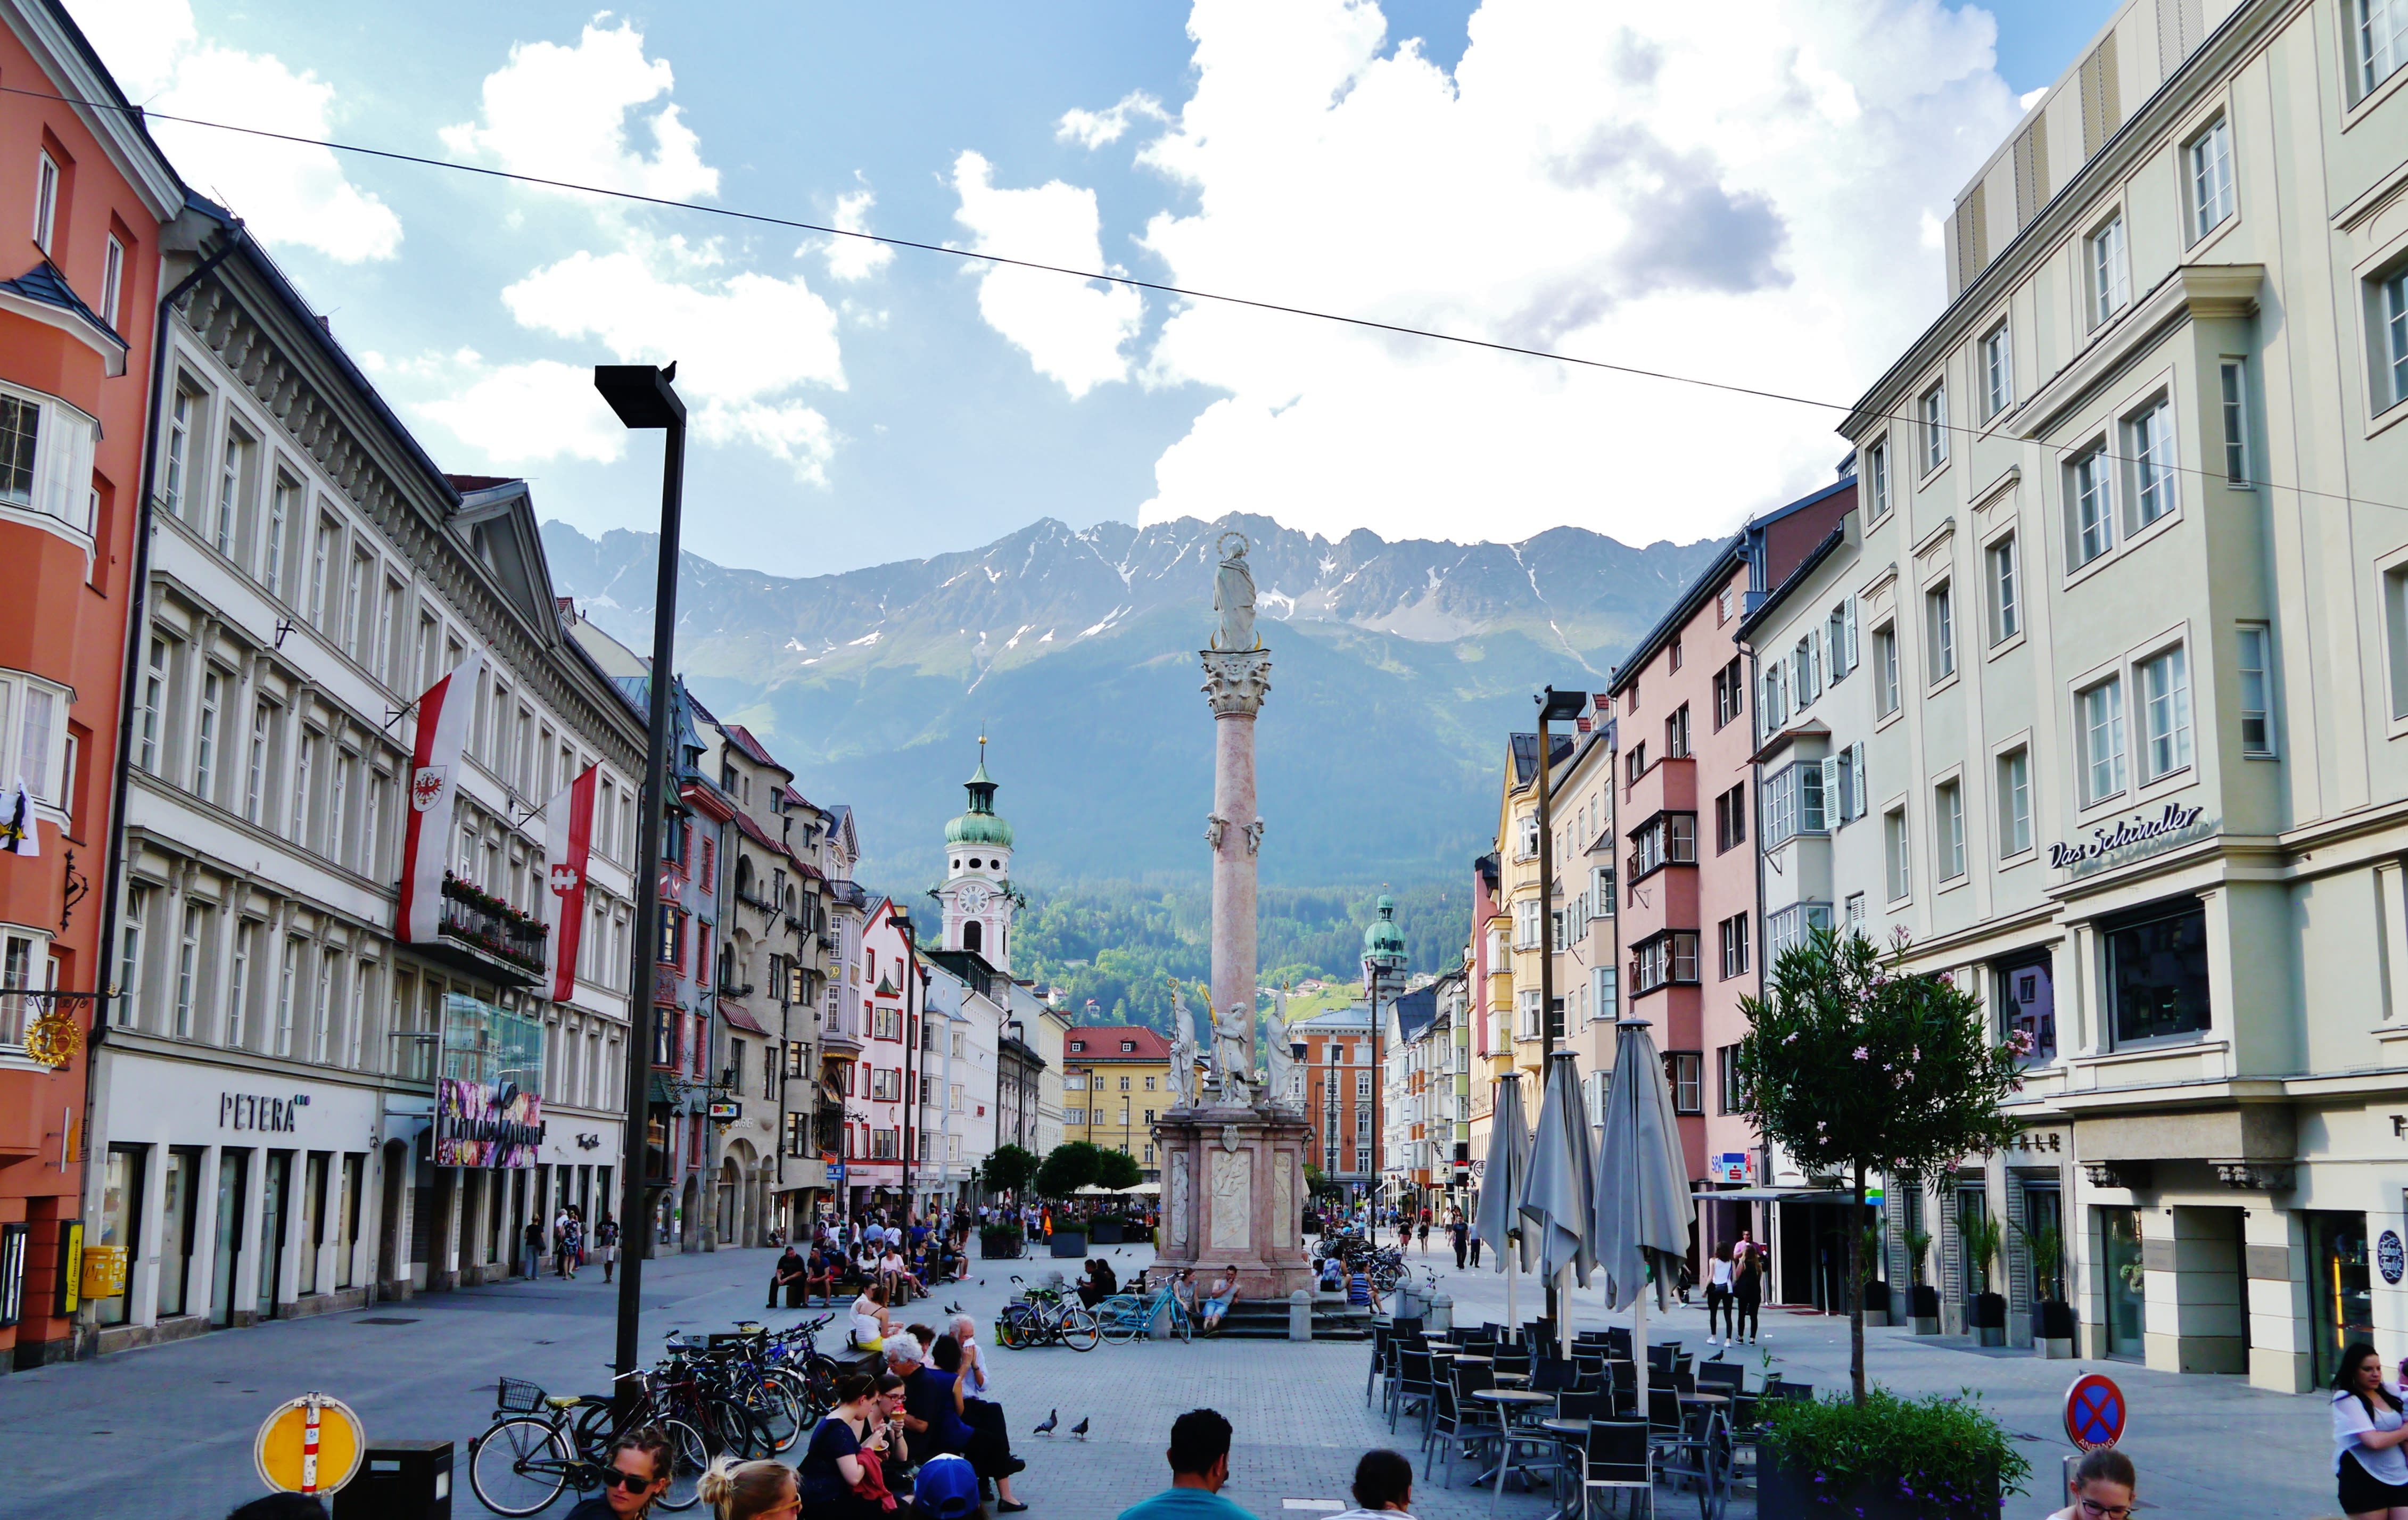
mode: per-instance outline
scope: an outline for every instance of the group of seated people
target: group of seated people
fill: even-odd
[[[972,1318],[965,1313],[952,1319],[941,1336],[929,1326],[887,1327],[882,1338],[882,1371],[852,1373],[838,1381],[838,1405],[816,1427],[798,1469],[800,1496],[823,1520],[873,1520],[892,1513],[887,1500],[920,1486],[951,1491],[963,1482],[945,1464],[962,1462],[980,1490],[992,1485],[1001,1513],[1025,1510],[1013,1492],[1010,1479],[1026,1465],[1010,1451],[1005,1416],[1000,1405],[983,1397],[987,1377]],[[939,1516],[943,1508],[924,1506]],[[876,1306],[882,1326],[883,1303]]]
[[[933,1237],[907,1250],[892,1240],[880,1246],[864,1241],[849,1254],[828,1240],[815,1241],[806,1255],[789,1244],[774,1268],[768,1307],[776,1307],[779,1294],[792,1284],[801,1284],[805,1305],[816,1295],[832,1304],[840,1284],[875,1283],[884,1288],[889,1302],[906,1302],[929,1294],[931,1282],[959,1280],[968,1274],[968,1260],[953,1242]]]

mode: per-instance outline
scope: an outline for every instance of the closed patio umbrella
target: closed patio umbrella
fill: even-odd
[[[1594,1202],[1596,1258],[1605,1273],[1604,1290],[1608,1307],[1633,1306],[1633,1352],[1641,1411],[1646,1410],[1648,1369],[1644,1298],[1648,1268],[1655,1268],[1659,1309],[1668,1309],[1670,1285],[1687,1251],[1694,1203],[1685,1172],[1671,1098],[1647,1020],[1627,1018],[1617,1023],[1617,1048],[1599,1144],[1599,1165]]]
[[[1526,1236],[1536,1236],[1541,1272],[1558,1285],[1560,1355],[1569,1358],[1570,1343],[1570,1277],[1585,1287],[1598,1262],[1594,1249],[1596,1155],[1580,1093],[1575,1058],[1570,1051],[1557,1050],[1550,1061],[1527,1181],[1519,1208]]]
[[[1519,1273],[1533,1269],[1536,1242],[1526,1232],[1517,1250],[1512,1248],[1509,1234],[1520,1227],[1519,1207],[1530,1170],[1530,1140],[1525,1121],[1517,1072],[1498,1079],[1479,1206],[1474,1221],[1482,1239],[1495,1251],[1496,1269],[1507,1273],[1508,1317],[1518,1338],[1517,1282]]]

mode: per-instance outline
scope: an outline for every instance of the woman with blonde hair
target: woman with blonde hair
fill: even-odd
[[[730,1455],[717,1457],[700,1480],[697,1494],[703,1501],[711,1505],[719,1520],[794,1520],[800,1511],[800,1493],[796,1471],[774,1460],[738,1461]]]
[[[893,1329],[887,1308],[889,1297],[886,1287],[881,1283],[871,1281],[852,1304],[850,1340],[853,1349],[875,1351],[882,1349],[885,1338]]]

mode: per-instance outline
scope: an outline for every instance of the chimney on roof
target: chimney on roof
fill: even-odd
[[[322,332],[331,337],[331,323],[328,315],[321,314],[316,319]]]

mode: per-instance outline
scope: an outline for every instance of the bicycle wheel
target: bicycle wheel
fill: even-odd
[[[566,1487],[573,1457],[559,1431],[547,1421],[530,1415],[500,1419],[471,1443],[469,1480],[477,1498],[490,1512],[506,1516],[532,1516],[550,1505]]]
[[[1056,1331],[1062,1341],[1075,1351],[1083,1352],[1093,1349],[1099,1342],[1100,1335],[1096,1319],[1081,1306],[1065,1309]]]
[[[1018,1349],[1033,1341],[1039,1322],[1029,1307],[1024,1304],[1012,1304],[1006,1307],[996,1321],[996,1340],[1006,1348]]]
[[[687,1510],[698,1502],[698,1484],[711,1458],[700,1431],[681,1418],[667,1418],[653,1422],[669,1439],[672,1450],[671,1481],[655,1506],[666,1511],[678,1512]]]
[[[773,1453],[783,1454],[793,1448],[806,1427],[807,1400],[800,1378],[778,1369],[764,1373],[752,1393],[752,1400],[773,1441]]]
[[[1125,1296],[1112,1296],[1098,1301],[1094,1312],[1102,1340],[1112,1344],[1125,1344],[1136,1338],[1143,1324],[1142,1307],[1135,1300]]]

